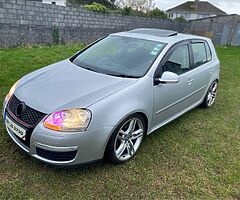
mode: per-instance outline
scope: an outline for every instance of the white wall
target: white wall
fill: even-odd
[[[46,3],[51,4],[52,2],[56,2],[56,5],[61,5],[65,6],[65,0],[42,0],[43,3]]]
[[[183,17],[187,20],[192,20],[204,18],[215,16],[217,15],[211,15],[204,13],[204,14],[188,13],[172,12],[168,12],[168,14],[169,18],[174,20],[175,19],[178,17]]]

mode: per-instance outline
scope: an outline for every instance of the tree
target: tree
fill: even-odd
[[[156,8],[155,9],[149,10],[146,15],[149,17],[153,18],[157,18],[166,19],[168,18],[167,14],[163,11],[159,10],[161,9]]]
[[[129,7],[135,10],[139,11],[146,12],[152,9],[154,6],[153,0],[116,0],[115,4],[120,7],[123,8],[129,8]]]
[[[94,3],[95,2],[103,5],[109,8],[114,8],[115,6],[115,0],[66,0],[66,5],[70,5],[76,7],[78,7],[82,5],[89,5]]]

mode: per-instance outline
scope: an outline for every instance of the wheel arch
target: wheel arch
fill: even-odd
[[[113,128],[106,141],[104,148],[104,158],[105,156],[106,148],[112,135],[115,130],[124,120],[133,115],[141,115],[139,116],[143,117],[145,124],[145,135],[147,135],[147,131],[148,131],[149,124],[147,116],[144,112],[140,111],[134,111],[130,113],[129,113],[119,120],[118,122]]]
[[[149,124],[148,119],[145,113],[141,112],[137,112],[133,114],[137,114],[143,117],[145,124],[145,130],[146,128],[145,133],[146,135],[148,130]]]

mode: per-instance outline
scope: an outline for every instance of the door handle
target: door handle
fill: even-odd
[[[212,71],[215,69],[211,68],[209,70],[210,74],[214,72]]]
[[[192,84],[193,80],[192,78],[189,78],[187,82],[189,85]]]

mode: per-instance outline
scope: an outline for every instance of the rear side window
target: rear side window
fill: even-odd
[[[199,43],[195,43],[191,44],[192,48],[193,54],[194,67],[197,67],[207,62],[207,54],[205,46],[205,43],[203,42],[197,42]]]

